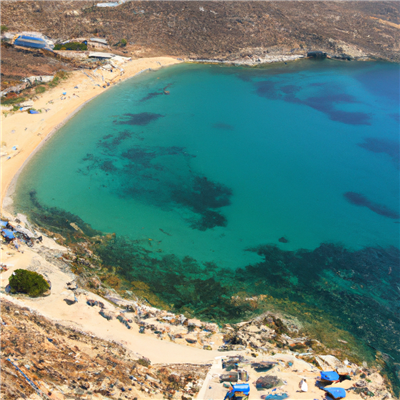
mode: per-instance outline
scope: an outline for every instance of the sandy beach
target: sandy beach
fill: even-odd
[[[105,81],[112,81],[118,83],[134,76],[142,71],[149,69],[154,70],[182,62],[175,58],[169,57],[156,57],[128,61],[122,65],[123,73],[118,69],[111,71],[98,70],[94,73],[90,70],[84,70],[74,71],[67,80],[61,82],[58,86],[43,93],[34,102],[33,108],[43,111],[38,114],[30,114],[26,112],[2,113],[1,117],[2,131],[2,153],[8,153],[1,157],[1,205],[2,209],[11,203],[11,199],[6,198],[8,190],[14,179],[37,149],[86,103],[102,93],[106,92],[113,84],[105,88],[101,87]],[[13,150],[13,146],[17,146],[17,150]],[[63,96],[63,92],[67,93]]]
[[[38,114],[30,114],[26,112],[2,113],[2,151],[8,154],[1,158],[2,179],[1,184],[1,201],[3,216],[12,217],[4,208],[12,203],[12,199],[5,196],[11,194],[18,175],[41,145],[90,100],[108,90],[113,84],[105,89],[98,86],[104,84],[102,76],[108,81],[121,82],[143,71],[150,69],[154,70],[179,63],[177,59],[169,57],[156,57],[129,61],[122,65],[124,72],[99,71],[95,74],[89,70],[72,72],[70,77],[55,88],[47,91],[34,102],[34,109],[48,110]],[[135,324],[133,332],[127,330],[116,320],[108,322],[86,304],[86,296],[81,296],[78,303],[71,307],[63,300],[70,298],[71,292],[67,290],[66,283],[73,279],[73,275],[60,271],[49,263],[34,250],[22,244],[22,251],[7,251],[7,246],[2,250],[1,262],[11,266],[9,270],[1,274],[1,286],[3,291],[8,282],[8,278],[14,270],[19,268],[36,267],[52,281],[52,295],[38,299],[23,298],[20,301],[51,319],[63,321],[67,325],[94,334],[107,340],[118,340],[131,350],[158,362],[210,362],[218,353],[161,341],[155,338],[138,334],[138,328]],[[67,249],[60,246],[52,239],[44,237],[43,248],[66,253]],[[17,150],[12,150],[12,146],[17,146]],[[96,299],[96,294],[90,297]],[[67,93],[64,97],[63,92]]]

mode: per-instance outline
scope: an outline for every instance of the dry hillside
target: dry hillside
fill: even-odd
[[[399,34],[400,22],[400,2],[349,2],[308,2],[287,1],[273,2],[201,2],[131,1],[114,8],[104,8],[92,7],[95,2],[81,1],[18,1],[1,1],[2,23],[12,31],[38,30],[55,39],[66,39],[88,35],[95,35],[108,38],[114,44],[124,37],[139,54],[170,55],[200,58],[227,58],[234,59],[241,56],[271,52],[281,53],[302,52],[309,50],[323,50],[333,54],[367,55],[395,61],[400,60]]]

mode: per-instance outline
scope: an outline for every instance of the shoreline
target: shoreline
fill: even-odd
[[[217,64],[248,67],[259,66],[299,61],[308,59],[305,55],[295,55],[279,54],[281,55],[267,56],[257,61],[243,60],[235,60],[199,59],[183,59],[165,56],[131,60],[122,65],[124,68],[124,75],[120,74],[121,78],[111,86],[105,88],[100,92],[93,95],[89,95],[85,101],[79,103],[72,108],[60,122],[51,124],[46,130],[47,132],[39,141],[33,140],[25,144],[30,145],[29,153],[22,157],[18,157],[18,166],[11,167],[11,171],[7,171],[8,161],[2,153],[0,162],[2,171],[1,178],[1,184],[0,207],[2,213],[7,212],[12,212],[12,199],[18,179],[23,170],[29,163],[32,158],[51,137],[60,129],[88,103],[92,100],[112,87],[136,76],[149,71],[155,71],[162,68],[182,63],[197,64]],[[60,87],[69,84],[80,73],[84,73],[86,80],[90,80],[94,90],[104,82],[104,77],[112,81],[117,78],[119,73],[122,70],[120,65],[116,70],[118,72],[111,77],[103,75],[95,74],[90,70],[83,70],[73,71],[65,82],[61,82],[58,86],[47,91],[35,103],[47,96],[52,96]],[[14,112],[9,118],[4,116],[5,111],[1,110],[2,133],[2,145],[9,136],[6,131],[11,119],[21,115],[19,111]],[[365,60],[362,56],[360,59],[356,59],[353,61],[372,61],[371,57]],[[32,137],[34,134],[41,135],[39,127],[32,132]],[[142,69],[137,70],[134,68],[136,64],[144,64]],[[16,158],[21,152],[18,148],[18,152],[10,158]],[[101,84],[95,82],[96,76],[102,78],[98,80]],[[88,89],[85,92],[86,96],[90,91]],[[60,110],[55,114],[62,114]],[[46,114],[39,114],[40,116],[47,115],[47,111]],[[54,115],[50,115],[45,121]]]
[[[19,177],[23,170],[34,156],[43,146],[47,141],[51,139],[56,132],[60,129],[74,116],[87,104],[97,96],[96,96],[88,100],[78,107],[62,121],[52,129],[48,135],[39,143],[27,157],[23,162],[23,163],[14,175],[11,180],[8,186],[2,199],[2,209],[7,211],[12,212],[11,208],[13,203],[12,196],[14,194],[17,182]]]
[[[2,153],[5,146],[7,154],[2,154],[1,161],[1,196],[0,201],[1,213],[10,212],[13,202],[11,197],[14,192],[18,178],[31,159],[54,134],[61,128],[89,102],[114,86],[147,71],[155,71],[161,68],[184,62],[172,57],[155,57],[129,61],[123,65],[123,75],[119,69],[115,69],[115,73],[104,71],[94,73],[90,70],[83,70],[73,71],[67,80],[61,82],[58,86],[47,91],[38,99],[34,101],[34,108],[38,109],[45,108],[52,101],[53,107],[46,112],[35,115],[17,111],[10,115],[1,114],[2,130]],[[59,92],[74,92],[74,97],[68,96],[60,108],[56,106],[60,103],[56,99]],[[118,81],[100,91],[96,88],[105,83],[104,79],[113,80],[119,77]],[[21,125],[32,127],[28,132],[28,127],[21,133],[14,135],[15,131],[23,129]],[[18,145],[17,153],[12,153],[11,146]],[[65,107],[68,111],[64,114]],[[22,142],[22,145],[14,142]],[[94,94],[93,89],[97,89]],[[33,126],[32,122],[37,122]],[[7,156],[12,157],[7,160]]]
[[[158,339],[139,335],[136,328],[132,331],[129,339],[123,326],[117,321],[106,323],[111,332],[106,332],[103,328],[104,321],[81,301],[79,305],[65,307],[62,301],[64,301],[67,278],[71,279],[65,271],[62,279],[60,270],[54,256],[54,263],[46,263],[38,251],[32,252],[29,248],[23,247],[25,255],[17,253],[11,257],[18,267],[30,269],[37,268],[37,260],[39,259],[46,273],[54,275],[54,291],[50,297],[37,299],[22,298],[0,295],[0,297],[16,303],[20,302],[53,321],[57,321],[83,333],[87,335],[92,335],[105,340],[113,340],[116,336],[122,340],[117,342],[128,348],[137,350],[146,349],[146,355],[159,362],[184,362],[188,363],[209,362],[216,356],[227,355],[233,353],[216,353],[214,348],[211,352],[196,348],[189,348],[181,343],[162,342]],[[89,87],[85,92],[89,97],[76,103],[70,112],[58,123],[48,127],[47,132],[36,144],[34,140],[28,154],[23,153],[24,149],[15,155],[14,159],[18,157],[19,164],[15,163],[14,173],[5,189],[3,194],[4,177],[2,181],[2,209],[8,212],[12,209],[12,201],[11,196],[14,192],[18,178],[31,159],[53,135],[84,107],[88,103],[104,91],[92,92]],[[154,68],[149,67],[136,72],[130,71],[132,75],[124,76],[121,82],[136,76]],[[58,90],[72,81],[72,76],[66,82],[62,82],[58,87],[48,91],[46,95],[51,96]],[[62,108],[55,111],[55,115],[50,115],[48,119],[54,119],[63,113]],[[33,138],[42,129],[38,125],[30,134]],[[159,68],[179,63],[179,61],[172,59],[171,63],[166,65],[160,64]],[[102,299],[89,291],[89,296],[100,301]],[[17,112],[9,118],[17,119],[22,113]],[[26,120],[36,117],[25,113],[23,115]],[[52,246],[58,246],[52,239],[46,238],[47,243],[52,242]],[[61,254],[65,251],[59,246],[56,250]],[[80,296],[87,296],[87,293],[81,293]],[[83,71],[77,71],[72,74],[78,74]],[[50,267],[56,270],[50,273]],[[3,279],[10,274],[8,274],[3,274]],[[53,303],[58,302],[58,307]],[[82,78],[87,81],[88,77]],[[59,280],[57,283],[56,274]],[[46,116],[42,114],[38,117]],[[310,374],[310,378],[314,376]]]

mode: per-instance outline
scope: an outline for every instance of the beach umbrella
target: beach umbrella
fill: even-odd
[[[322,371],[320,372],[321,378],[322,380],[331,381],[337,381],[339,380],[339,376],[337,372],[333,371]]]
[[[3,232],[3,236],[6,238],[11,240],[15,238],[15,237],[12,231],[7,229],[3,229],[2,232]]]
[[[323,390],[325,391],[332,397],[336,400],[337,399],[341,399],[346,397],[346,390],[342,388],[324,388]]]

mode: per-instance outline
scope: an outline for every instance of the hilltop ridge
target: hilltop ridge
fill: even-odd
[[[89,35],[107,37],[110,43],[116,43],[122,38],[127,39],[129,51],[138,56],[151,55],[167,55],[201,59],[216,58],[232,60],[240,58],[262,56],[268,53],[285,54],[303,53],[309,50],[322,50],[334,55],[347,55],[353,57],[374,57],[392,61],[400,61],[398,38],[400,26],[400,6],[398,2],[250,2],[149,2],[145,1],[129,2],[112,8],[96,7],[92,1],[73,2],[51,1],[41,2],[29,1],[18,2],[2,1],[2,23],[12,31],[37,30],[54,39],[67,39]]]

